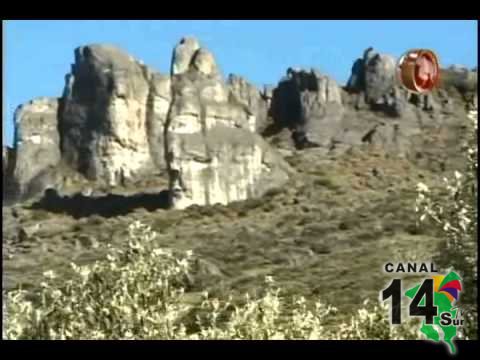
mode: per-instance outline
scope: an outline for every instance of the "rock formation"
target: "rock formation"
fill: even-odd
[[[255,129],[257,133],[262,133],[268,124],[268,117],[269,103],[272,97],[273,89],[264,89],[262,92],[242,77],[231,74],[228,78],[227,83],[229,90],[229,94],[231,97],[230,102],[237,102],[244,105],[247,111],[251,111],[256,120]]]
[[[271,112],[275,121],[279,126],[291,129],[294,142],[299,149],[310,146],[321,146],[328,147],[332,132],[338,131],[338,125],[343,116],[343,109],[341,95],[341,89],[333,79],[320,73],[314,69],[308,71],[301,69],[288,69],[286,78],[282,79],[273,93]]]
[[[61,99],[40,99],[23,106],[16,116],[17,132],[15,147],[16,159],[8,177],[12,179],[10,189],[14,199],[19,200],[41,193],[48,188],[54,188],[68,193],[71,183],[78,180],[89,182],[90,193],[99,188],[115,188],[158,176],[166,169],[172,195],[172,206],[183,207],[192,204],[200,205],[229,202],[262,195],[268,188],[281,186],[288,177],[286,173],[287,165],[255,131],[267,116],[267,103],[256,88],[244,79],[234,75],[225,83],[213,55],[193,38],[185,38],[174,48],[170,76],[155,71],[116,47],[96,44],[80,47],[75,50],[75,61],[67,78]],[[182,194],[179,202],[179,187]],[[211,175],[207,180],[206,173]]]
[[[75,63],[69,76],[62,100],[62,107],[59,118],[59,127],[62,138],[61,150],[64,161],[70,166],[92,180],[100,180],[112,186],[119,184],[122,179],[145,175],[153,170],[153,162],[150,150],[150,143],[155,149],[156,143],[147,141],[149,124],[147,106],[149,98],[151,73],[150,69],[119,49],[105,45],[92,45],[75,49]]]
[[[167,122],[170,105],[172,99],[171,80],[169,76],[158,73],[153,73],[150,85],[150,93],[147,108],[147,129],[148,139],[150,146],[150,151],[152,159],[156,166],[161,169],[166,167],[164,156],[164,129]]]
[[[220,72],[218,68],[214,57],[212,53],[204,48],[199,48],[194,54],[191,60],[189,69],[192,69],[205,76],[213,78],[216,78],[221,76]]]
[[[337,86],[334,81],[314,70],[288,69],[287,74],[275,88],[270,111],[276,125],[269,135],[271,143],[283,148],[291,149],[293,144],[297,149],[313,147],[317,148],[316,153],[332,156],[342,154],[354,148],[381,150],[390,156],[407,158],[413,161],[439,163],[442,169],[447,162],[454,163],[451,147],[455,138],[462,135],[458,124],[465,115],[465,103],[469,103],[471,108],[475,108],[476,92],[476,72],[464,70],[444,70],[443,83],[431,93],[424,95],[411,94],[397,83],[395,75],[395,59],[388,55],[376,53],[372,48],[368,48],[362,57],[354,62],[351,76],[344,90]],[[285,141],[285,129],[288,129],[293,141]],[[437,143],[432,147],[430,138],[436,138]],[[448,156],[446,148],[451,149]]]
[[[407,95],[405,91],[397,86],[395,69],[396,67],[396,61],[393,56],[376,52],[371,46],[365,50],[362,58],[357,59],[352,67],[351,74],[346,86],[347,90],[357,94],[355,106],[359,109],[365,104],[369,106],[373,109],[381,108],[396,115],[400,115],[404,108],[405,99]]]
[[[88,45],[75,49],[75,61],[69,73],[62,96],[58,99],[38,98],[20,107],[15,114],[15,143],[13,149],[3,151],[4,187],[10,200],[23,200],[42,193],[49,188],[67,194],[80,191],[87,196],[104,195],[130,187],[130,192],[159,192],[168,186],[172,206],[182,209],[190,205],[223,204],[260,196],[271,189],[285,186],[291,169],[273,147],[287,148],[287,152],[315,147],[317,156],[342,154],[353,148],[380,149],[391,156],[398,156],[430,164],[435,155],[444,168],[444,161],[454,161],[445,149],[457,141],[462,132],[457,118],[465,115],[465,103],[469,109],[477,107],[477,72],[457,67],[442,70],[440,88],[427,95],[410,94],[396,83],[394,58],[369,48],[353,64],[351,76],[344,90],[332,78],[314,69],[289,69],[276,87],[266,86],[260,90],[243,77],[232,74],[225,81],[212,53],[191,37],[185,37],[173,49],[170,74],[159,73],[118,48],[108,45]]]
[[[454,138],[462,135],[458,124],[465,115],[465,104],[469,98],[477,98],[476,89],[476,76],[469,70],[454,71],[450,69],[442,70],[440,86],[430,93],[422,95],[410,93],[401,86],[395,76],[395,66],[396,60],[391,56],[377,53],[371,47],[365,51],[363,58],[357,60],[352,68],[352,74],[347,84],[346,89],[353,101],[358,124],[345,123],[343,133],[335,140],[340,144],[347,142],[359,143],[380,148],[395,156],[406,157],[413,161],[427,162],[425,153],[431,154],[438,151],[436,161],[440,161],[443,167],[446,162],[452,162],[452,155],[441,155],[441,149],[445,149],[454,142]],[[380,122],[372,120],[368,110],[373,110],[372,115],[379,111],[387,116]],[[430,138],[436,138],[437,143],[432,147]],[[464,94],[463,100],[457,101],[460,94]],[[465,95],[466,88],[470,89],[469,95]],[[346,114],[347,119],[354,114]]]
[[[201,48],[193,54],[189,69],[172,77],[173,98],[166,133],[166,160],[169,171],[172,206],[179,208],[184,208],[192,204],[207,205],[218,203],[224,204],[262,195],[269,189],[282,186],[288,179],[288,166],[255,131],[257,126],[255,114],[258,110],[259,93],[241,78],[230,77],[229,86],[223,82],[214,60],[208,51]]]
[[[14,157],[15,153],[14,149],[7,146],[2,146],[2,154],[3,180],[2,178],[3,184],[3,199],[7,201],[12,198],[11,194],[14,193],[14,189],[9,188],[12,184],[12,178],[10,174],[14,173],[13,172],[12,165],[14,165],[15,161]]]
[[[37,98],[17,108],[14,118],[15,128],[15,151],[7,151],[7,180],[4,189],[8,190],[5,195],[7,200],[16,195],[20,199],[27,197],[52,184],[50,175],[60,160],[60,138],[57,125],[58,100],[53,98]]]
[[[364,59],[365,71],[365,94],[367,103],[372,104],[379,104],[377,103],[389,104],[389,96],[391,95],[395,82],[395,60],[392,56],[383,54],[376,54]]]
[[[171,75],[181,74],[188,70],[192,59],[194,54],[200,47],[198,40],[192,37],[183,37],[174,49],[172,57],[171,68]]]

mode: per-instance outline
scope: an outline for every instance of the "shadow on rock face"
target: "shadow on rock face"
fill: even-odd
[[[277,122],[272,122],[267,126],[261,134],[264,137],[270,137],[277,134],[285,128],[280,124]]]
[[[110,194],[105,196],[95,197],[86,196],[82,194],[76,194],[72,196],[60,196],[56,190],[52,189],[47,189],[41,199],[31,205],[31,209],[41,209],[55,213],[61,213],[68,214],[76,218],[88,217],[92,215],[97,215],[105,217],[111,217],[125,215],[138,209],[143,208],[149,211],[154,211],[158,209],[168,209],[170,206],[168,190],[164,190],[157,194],[138,194],[129,196]]]

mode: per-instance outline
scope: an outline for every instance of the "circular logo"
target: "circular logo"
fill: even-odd
[[[425,49],[412,49],[401,56],[397,64],[396,72],[398,81],[409,91],[417,93],[426,93],[430,91],[438,84],[440,72],[438,58],[433,51]]]

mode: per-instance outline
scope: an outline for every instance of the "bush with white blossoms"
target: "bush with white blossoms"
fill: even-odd
[[[178,300],[182,293],[192,253],[188,252],[181,256],[175,255],[171,250],[155,248],[153,241],[155,234],[146,226],[137,222],[129,227],[128,246],[124,249],[110,248],[106,261],[97,262],[93,265],[79,266],[72,264],[75,276],[60,287],[53,285],[53,272],[47,272],[39,296],[35,304],[28,300],[26,291],[18,290],[9,293],[7,298],[6,337],[14,339],[133,339],[180,338],[185,336],[185,329],[179,320],[188,309]]]
[[[477,111],[470,111],[467,126],[468,136],[463,147],[466,163],[465,170],[456,172],[449,178],[444,178],[444,186],[440,189],[432,189],[425,184],[421,183],[416,186],[418,194],[416,208],[420,223],[428,221],[437,227],[444,240],[435,261],[443,271],[454,270],[462,276],[463,289],[460,294],[459,307],[466,312],[466,324],[461,330],[461,336],[465,338],[476,338],[477,328],[477,260],[478,254],[477,231],[477,163],[478,159],[477,130]]]
[[[285,299],[272,278],[267,277],[263,295],[254,297],[246,294],[243,301],[233,303],[232,298],[226,299],[209,298],[206,292],[201,306],[187,305],[181,300],[193,262],[193,252],[175,253],[171,250],[155,248],[153,239],[156,235],[150,228],[137,222],[130,226],[128,243],[125,249],[110,248],[106,260],[83,266],[72,265],[75,276],[61,285],[54,285],[54,272],[46,272],[37,299],[32,299],[25,290],[15,290],[8,293],[4,307],[4,337],[8,339],[408,339],[419,338],[418,327],[408,324],[393,328],[388,321],[388,310],[384,305],[364,306],[345,323],[335,323],[336,308],[318,302],[310,307],[304,298]]]
[[[198,339],[204,339],[285,340],[335,340],[339,339],[360,340],[422,339],[418,323],[414,320],[398,326],[392,326],[389,320],[389,313],[388,306],[383,304],[369,304],[368,300],[360,310],[349,318],[349,322],[335,322],[335,316],[338,311],[335,307],[317,301],[313,306],[308,306],[305,297],[297,297],[293,299],[284,299],[280,296],[281,290],[274,285],[273,279],[266,277],[266,292],[264,296],[255,299],[245,295],[245,304],[240,306],[231,304],[229,300],[223,303],[216,299],[204,302],[202,306],[209,310],[203,318],[199,317],[200,331],[191,337]]]

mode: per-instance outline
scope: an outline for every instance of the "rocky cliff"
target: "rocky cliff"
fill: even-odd
[[[50,98],[38,98],[18,107],[14,115],[15,137],[14,149],[7,149],[6,163],[3,167],[7,171],[6,182],[4,189],[8,191],[8,195],[16,196],[20,194],[26,198],[42,191],[44,187],[53,186],[52,179],[52,174],[61,157],[60,146],[60,134],[58,130],[58,99]]]
[[[119,49],[109,45],[89,45],[75,49],[75,61],[66,77],[66,84],[60,99],[37,99],[18,108],[15,118],[15,159],[9,162],[12,171],[7,171],[7,192],[3,197],[10,201],[25,200],[50,188],[65,194],[88,188],[109,193],[130,186],[140,191],[156,191],[144,183],[146,179],[169,185],[171,206],[183,207],[193,204],[203,205],[229,202],[259,196],[272,187],[282,186],[288,178],[288,165],[256,132],[267,120],[267,100],[260,91],[241,77],[232,75],[225,82],[213,55],[194,38],[183,38],[173,50],[171,74],[161,74]]]
[[[240,78],[230,77],[229,84],[224,84],[212,53],[199,47],[194,53],[181,42],[174,51],[174,61],[172,79],[172,99],[167,123],[165,127],[165,139],[166,161],[170,178],[171,204],[177,208],[184,208],[195,204],[200,205],[227,204],[231,202],[261,196],[271,188],[280,187],[288,180],[288,164],[256,133],[259,93]],[[183,66],[186,61],[190,64],[188,68]],[[188,54],[192,58],[188,62]]]
[[[242,77],[232,74],[225,79],[212,54],[195,39],[188,37],[181,40],[173,50],[170,74],[162,74],[117,48],[109,45],[89,45],[76,48],[74,62],[68,74],[63,94],[57,99],[39,98],[20,106],[15,114],[15,142],[13,150],[3,150],[4,200],[12,202],[39,196],[48,188],[65,195],[88,189],[88,194],[120,192],[158,192],[167,188],[171,206],[183,208],[193,205],[225,204],[235,201],[261,196],[270,190],[284,187],[293,171],[281,155],[315,147],[318,159],[347,153],[356,149],[375,149],[383,151],[389,156],[406,158],[413,162],[444,169],[455,165],[455,149],[462,131],[458,119],[464,116],[466,110],[477,106],[477,72],[455,67],[442,70],[442,87],[427,95],[410,94],[399,85],[395,78],[395,58],[370,48],[353,64],[351,76],[346,86],[342,87],[333,79],[315,69],[289,69],[276,86],[259,89]]]
[[[113,186],[133,177],[143,176],[151,172],[154,167],[150,148],[155,149],[157,144],[148,142],[148,129],[153,117],[147,106],[150,94],[152,73],[149,68],[127,54],[113,47],[104,45],[92,45],[75,49],[75,60],[71,73],[67,75],[65,88],[58,118],[58,126],[62,141],[61,146],[62,160],[69,166],[91,180],[99,180]]]
[[[375,149],[383,152],[392,157],[405,158],[415,163],[445,169],[455,167],[456,156],[462,135],[462,121],[466,116],[466,110],[476,108],[477,93],[474,88],[477,83],[477,71],[464,69],[458,70],[450,68],[442,70],[442,82],[432,93],[421,95],[410,93],[399,84],[395,75],[395,60],[391,55],[377,53],[373,48],[369,48],[353,65],[350,77],[345,87],[341,88],[329,77],[313,69],[289,69],[274,91],[271,108],[274,123],[271,130],[264,133],[270,142],[282,148],[288,149],[319,148],[316,152],[326,156],[336,156],[357,149]]]

